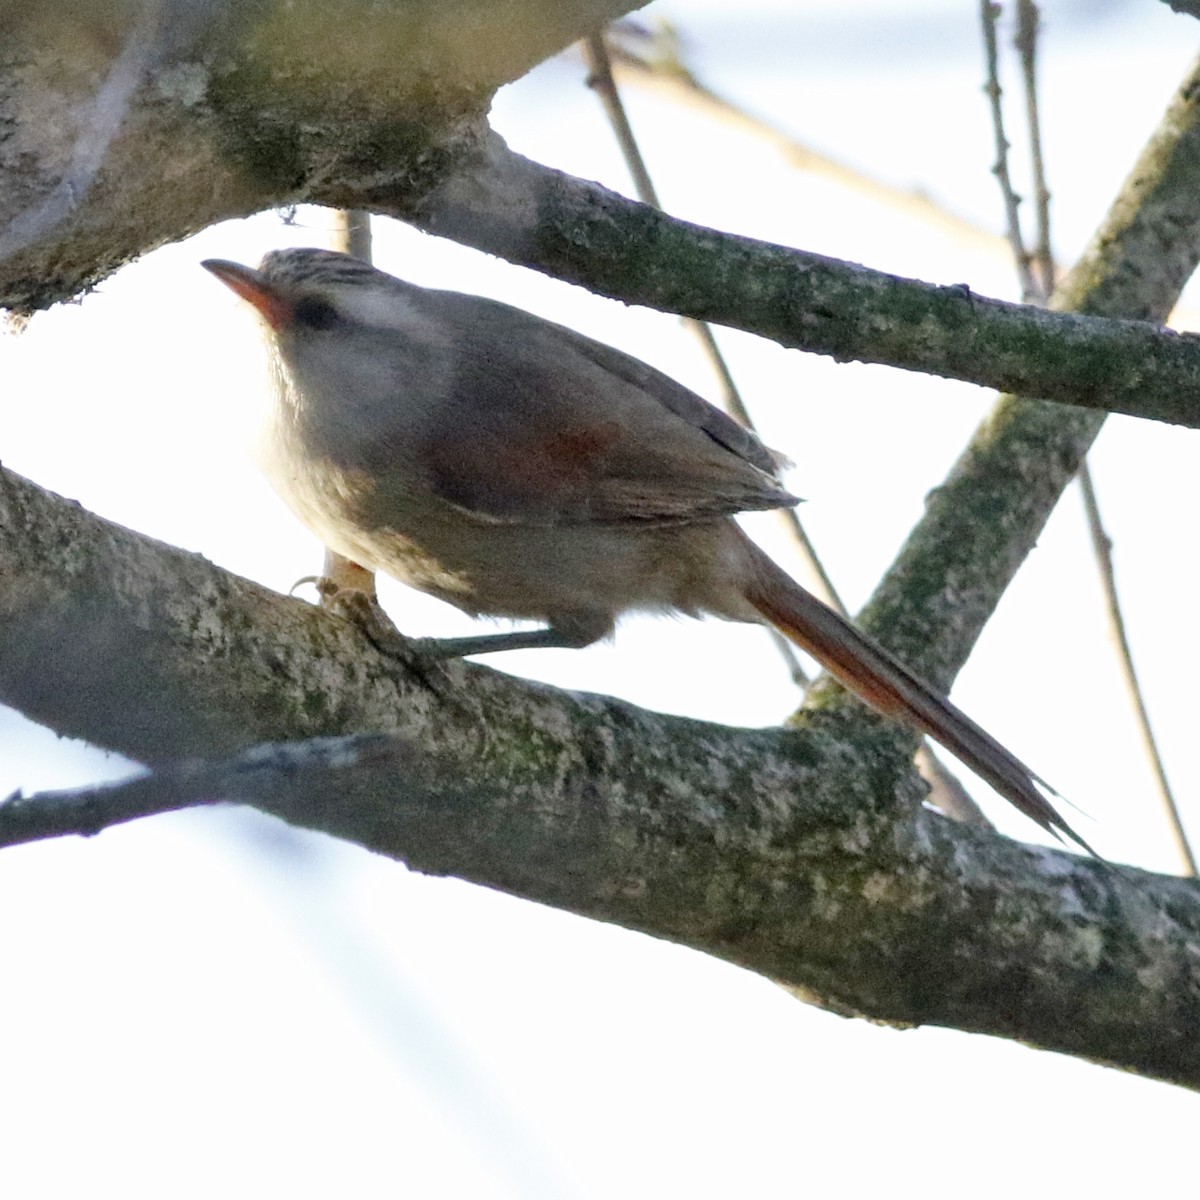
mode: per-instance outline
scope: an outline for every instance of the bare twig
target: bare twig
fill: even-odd
[[[334,249],[367,262],[372,262],[372,240],[371,219],[369,211],[358,209],[338,209],[334,215],[334,223],[331,240]]]
[[[1036,67],[1036,51],[1040,22],[1039,11],[1035,0],[1017,0],[1017,26],[1014,41],[1022,69],[1034,191],[1036,230],[1032,263],[1036,296],[1044,304],[1054,290],[1056,275],[1050,240],[1050,193],[1047,183],[1042,145]]]
[[[918,770],[930,789],[927,799],[939,812],[957,821],[982,828],[993,829],[994,825],[975,801],[961,781],[935,753],[929,741],[925,739],[916,750],[915,761]]]
[[[603,32],[590,36],[581,43],[589,74],[586,82],[600,97],[634,184],[635,191],[643,202],[661,207],[655,188],[635,138],[612,74],[612,66]]]
[[[635,85],[644,92],[659,93],[674,102],[686,104],[708,119],[770,145],[793,168],[818,175],[895,211],[935,226],[960,241],[997,253],[1007,252],[1006,240],[947,210],[919,188],[900,187],[866,173],[800,141],[794,135],[711,89],[680,58],[673,30],[663,26],[649,31],[626,19],[610,27],[606,39],[616,80],[623,85]]]
[[[1002,5],[991,0],[980,0],[981,25],[986,55],[987,78],[983,90],[989,101],[997,157],[992,170],[997,179],[1003,196],[1009,241],[1016,261],[1023,299],[1028,302],[1039,293],[1032,273],[1029,254],[1025,247],[1020,225],[1019,210],[1020,198],[1014,190],[1008,168],[1008,152],[1010,145],[1005,134],[999,77],[997,22],[1002,10]]]
[[[188,760],[110,784],[23,796],[19,792],[0,802],[0,846],[11,846],[58,836],[91,836],[112,826],[143,817],[225,801],[254,804],[279,791],[328,786],[331,775],[349,770],[378,769],[382,764],[398,762],[402,747],[399,738],[382,734],[359,734],[254,746],[227,760]]]
[[[1085,459],[1078,473],[1092,545],[1099,570],[1111,634],[1144,749],[1152,770],[1159,795],[1185,875],[1198,875],[1196,858],[1189,843],[1151,724],[1144,696],[1134,665],[1118,594],[1111,551],[1112,543],[1103,526],[1088,463]]]
[[[589,73],[587,83],[598,94],[604,107],[640,200],[657,208],[661,207],[655,187],[637,143],[613,77],[611,65],[603,34],[598,32],[581,43]],[[698,338],[721,384],[724,408],[752,429],[753,422],[711,330],[707,323],[684,317],[682,324]],[[810,680],[790,642],[773,630],[772,641],[785,662],[792,680],[803,688]],[[824,580],[826,576],[792,509],[778,511],[790,518],[800,545],[809,551],[808,562],[818,577]]]

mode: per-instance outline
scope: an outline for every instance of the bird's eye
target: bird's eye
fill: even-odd
[[[338,322],[339,316],[334,306],[327,301],[316,297],[305,297],[297,301],[294,310],[294,318],[297,323],[311,330],[326,330],[331,328]]]

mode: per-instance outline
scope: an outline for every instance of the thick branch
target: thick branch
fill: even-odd
[[[476,139],[496,88],[645,0],[464,0],[449,5],[410,0],[117,0],[82,5],[71,0],[0,0],[0,306],[30,311],[70,297],[140,254],[224,219],[303,200],[329,181],[382,185],[415,203]]]
[[[473,768],[466,768],[458,738],[361,736],[257,748],[229,762],[183,764],[115,786],[30,797],[0,805],[0,844],[69,831],[92,833],[105,825],[224,794],[400,859],[423,871],[455,875],[694,946],[774,977],[824,1005],[894,1023],[934,1023],[1011,1037],[1195,1087],[1200,1085],[1200,1050],[1193,1035],[1200,988],[1200,886],[1019,846],[920,811],[915,820],[831,819],[818,781],[828,767],[806,733],[745,733],[657,716],[612,702],[514,685],[519,727],[489,711],[490,735],[475,742]]]

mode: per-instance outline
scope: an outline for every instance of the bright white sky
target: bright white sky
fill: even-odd
[[[1185,1178],[1198,1104],[1191,1094],[1003,1042],[930,1029],[900,1034],[808,1010],[765,981],[696,953],[470,887],[409,874],[398,865],[237,810],[166,817],[81,840],[5,851],[0,880],[0,961],[5,965],[0,1027],[0,1194],[17,1197],[392,1196],[578,1200],[895,1192],[900,1179],[932,1196],[1162,1191]],[[274,214],[216,228],[137,263],[83,302],[37,318],[23,338],[0,341],[8,401],[0,410],[3,463],[103,514],[280,588],[317,567],[320,550],[256,477],[239,449],[256,400],[259,356],[253,320],[196,262],[211,254],[251,262],[274,245],[326,243],[328,217],[306,209],[287,227]],[[695,66],[711,85],[841,159],[926,192],[992,231],[1000,226],[974,4],[695,3],[658,6],[685,31]],[[1069,494],[991,625],[954,692],[958,702],[1088,813],[1081,830],[1107,856],[1169,871],[1174,864],[1118,682],[1076,495]],[[792,457],[806,524],[850,605],[863,601],[991,399],[973,388],[877,368],[837,365],[725,333],[721,337],[766,440]],[[773,151],[631,90],[626,99],[666,207],[686,218],[996,295],[1014,295],[1005,260],[780,163]],[[1102,214],[1200,42],[1200,26],[1157,3],[1044,2],[1043,107],[1060,257],[1073,258]],[[1195,639],[1183,637],[1196,587],[1194,555],[1180,552],[1174,526],[1200,503],[1195,434],[1117,418],[1093,458],[1143,678],[1174,781],[1196,829]],[[491,665],[661,709],[746,725],[779,722],[797,699],[765,635],[752,627],[631,620],[608,647],[511,655]],[[389,223],[377,225],[377,262],[417,282],[494,294],[623,346],[712,396],[707,370],[673,318],[620,306]],[[494,120],[516,150],[627,191],[627,179],[577,58],[561,58],[500,95]],[[2,715],[0,792],[85,783],[129,768]],[[403,629],[437,635],[470,627],[458,614],[396,588],[384,597]],[[980,799],[1005,831],[1032,841],[1037,831],[980,786]],[[751,525],[770,544],[770,519]]]

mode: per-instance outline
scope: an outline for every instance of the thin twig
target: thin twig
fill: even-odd
[[[1100,575],[1110,630],[1144,749],[1151,766],[1164,810],[1185,874],[1195,877],[1198,873],[1196,858],[1189,843],[1151,724],[1143,693],[1136,673],[1119,600],[1112,557],[1112,543],[1103,526],[1087,460],[1079,468],[1078,477],[1088,521],[1089,532]]]
[[[372,240],[371,217],[369,211],[358,209],[340,209],[335,211],[331,242],[334,249],[353,256],[369,263],[373,261],[372,254]]]
[[[991,0],[980,0],[981,25],[986,57],[987,77],[983,90],[989,101],[997,156],[992,171],[998,181],[1004,202],[1008,237],[1016,262],[1023,300],[1028,303],[1037,295],[1038,289],[1031,270],[1029,255],[1025,247],[1020,227],[1019,209],[1020,199],[1013,188],[1008,169],[1008,152],[1010,145],[1005,134],[999,77],[997,23],[1003,6]]]
[[[1014,41],[1022,71],[1033,180],[1036,228],[1033,255],[1034,274],[1038,298],[1041,303],[1047,303],[1055,285],[1055,268],[1050,239],[1050,206],[1051,194],[1048,187],[1042,145],[1036,67],[1036,53],[1040,22],[1040,14],[1035,0],[1017,0],[1017,25]]]
[[[181,761],[119,781],[77,789],[37,793],[26,797],[18,791],[0,802],[0,846],[6,847],[67,835],[92,836],[114,825],[149,816],[227,801],[254,805],[273,793],[328,788],[329,780],[353,771],[369,772],[402,761],[407,748],[400,737],[371,733],[256,745],[228,759]]]
[[[770,145],[790,167],[820,176],[884,206],[890,210],[935,226],[952,237],[995,254],[1008,251],[1004,239],[972,222],[950,212],[919,189],[896,186],[802,142],[797,137],[713,90],[681,61],[672,29],[660,27],[650,32],[626,19],[610,26],[605,39],[616,79],[623,85],[633,85],[645,92],[658,93],[676,104],[686,104],[703,117]]]
[[[600,97],[634,184],[635,191],[642,202],[661,208],[656,190],[638,146],[614,80],[603,34],[597,33],[583,42],[583,51],[589,74],[587,83]],[[699,339],[722,387],[724,407],[750,428],[753,424],[722,354],[709,327],[705,323],[684,317],[683,325]],[[776,633],[772,640],[784,660],[792,680],[802,687],[811,682],[790,642]],[[792,516],[798,528],[799,523],[790,508],[778,512]],[[807,538],[801,538],[801,543],[807,545]]]

